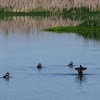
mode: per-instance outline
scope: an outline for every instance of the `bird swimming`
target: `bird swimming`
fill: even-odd
[[[71,67],[75,66],[75,64],[74,66],[72,61],[67,65]]]
[[[8,71],[3,77],[3,78],[8,79],[9,79],[9,75],[10,75]]]
[[[42,68],[42,64],[40,63],[38,63],[37,68],[40,69]]]
[[[77,70],[79,75],[83,75],[83,71],[87,69],[86,67],[82,67],[82,65],[79,65],[81,66],[74,69]]]

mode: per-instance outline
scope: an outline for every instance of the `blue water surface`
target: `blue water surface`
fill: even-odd
[[[100,43],[99,41],[89,40],[77,35],[74,33],[65,33],[61,34],[49,32],[36,31],[30,31],[27,35],[22,32],[18,33],[18,32],[11,31],[7,34],[2,30],[0,30],[0,83],[0,100],[68,100],[98,100],[100,97],[100,60]],[[84,73],[83,77],[79,77],[74,69],[74,68],[79,66],[80,64],[86,67],[87,67],[87,69]],[[11,73],[10,74],[11,78],[8,80],[3,79],[2,76],[7,72]],[[69,61],[73,61],[76,66],[73,66],[73,68],[66,66],[71,62]],[[37,63],[41,63],[43,67],[40,71],[37,68]]]

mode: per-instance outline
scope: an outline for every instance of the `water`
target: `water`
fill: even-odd
[[[0,78],[0,100],[67,100],[65,99],[72,100],[91,100],[98,99],[100,98],[99,91],[100,93],[100,88],[99,83],[100,85],[100,66],[99,68],[100,63],[99,58],[100,60],[100,42],[88,39],[86,39],[74,33],[70,34],[72,33],[55,34],[51,32],[42,32],[41,29],[49,26],[44,24],[46,23],[44,19],[42,20],[38,20],[34,19],[34,22],[29,20],[23,21],[22,22],[23,19],[18,18],[18,21],[17,18],[12,21],[8,21],[0,20],[2,21],[2,25],[0,25]],[[88,68],[84,73],[83,77],[79,77],[74,69],[74,68],[79,66],[81,64]],[[2,76],[7,72],[11,73],[10,74],[11,78],[8,80],[3,79]],[[76,66],[72,68],[71,68],[67,66],[71,60],[72,61],[73,61]],[[43,67],[40,71],[36,67],[39,62],[43,65]],[[59,25],[59,24],[52,23],[52,22],[48,24],[52,27],[54,26],[52,25]],[[21,24],[25,22],[24,21],[27,22],[25,24]]]

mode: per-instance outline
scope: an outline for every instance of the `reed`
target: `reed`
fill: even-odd
[[[100,40],[100,19],[92,19],[94,20],[89,20],[85,21],[81,24],[77,25],[79,26],[71,27],[57,27],[45,29],[42,30],[45,31],[50,31],[58,33],[66,33],[64,32],[69,33],[75,33],[79,35],[84,36],[86,38],[98,40]]]
[[[86,9],[90,11],[90,10],[94,11],[96,10],[100,10],[100,0],[0,0],[0,7],[3,8],[7,8],[5,7],[9,8],[9,7],[13,8],[13,12],[23,12],[38,11],[50,11],[55,13],[56,12],[61,12],[65,10],[69,10],[69,9],[73,11],[74,12],[76,12],[76,10],[81,10],[77,12],[80,12],[86,10]]]

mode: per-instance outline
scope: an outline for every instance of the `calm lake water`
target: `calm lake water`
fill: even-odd
[[[100,41],[96,41],[91,39],[85,39],[85,38],[74,33],[68,33],[58,34],[50,32],[45,32],[41,31],[41,29],[50,27],[59,26],[74,26],[80,23],[82,21],[78,20],[73,20],[67,19],[65,20],[61,18],[59,20],[55,18],[41,18],[21,17],[15,17],[9,20],[0,20],[0,78],[0,100],[68,100],[98,100],[100,97],[100,45]],[[84,73],[83,77],[79,77],[74,69],[74,68],[79,66],[81,64],[88,68]],[[2,76],[7,72],[11,73],[10,74],[11,78],[8,80],[3,79]],[[71,68],[67,66],[71,60],[72,61],[73,61],[76,66],[72,68]],[[43,66],[44,67],[40,70],[37,69],[37,64],[40,62]]]

